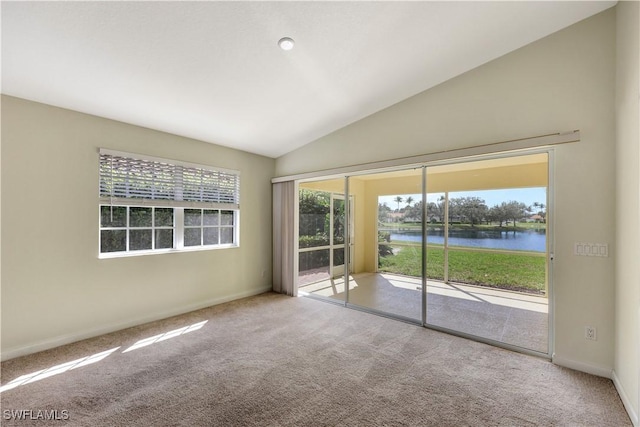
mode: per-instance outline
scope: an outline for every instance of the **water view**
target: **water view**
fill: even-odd
[[[489,230],[450,230],[448,240],[449,246],[457,246],[478,247],[496,249],[542,252],[546,252],[546,234],[544,230],[509,231]],[[421,232],[417,231],[392,231],[390,237],[392,241],[417,242],[421,242]],[[444,230],[440,229],[427,229],[427,243],[436,244],[444,244]]]

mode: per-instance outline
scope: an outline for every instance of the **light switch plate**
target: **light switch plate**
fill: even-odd
[[[574,255],[579,256],[608,257],[608,244],[602,243],[594,243],[576,242],[574,245]]]

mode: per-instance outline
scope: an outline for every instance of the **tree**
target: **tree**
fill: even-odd
[[[429,202],[427,205],[427,215],[431,222],[437,218],[437,222],[444,222],[445,218],[444,217],[444,206],[445,200],[444,196],[440,196],[437,202]]]
[[[461,202],[462,198],[452,198],[448,200],[449,207],[448,205],[448,219],[451,224],[456,218],[459,222],[462,216],[461,207]]]
[[[546,206],[544,203],[534,202],[533,204],[533,208],[537,210],[537,215],[539,215],[546,224]]]
[[[531,208],[522,202],[512,201],[507,202],[503,202],[499,205],[495,205],[489,210],[488,217],[493,221],[499,222],[501,228],[503,222],[507,223],[512,220],[515,229],[517,221],[518,221],[527,216],[531,212]]]
[[[422,201],[418,201],[413,207],[407,207],[404,211],[403,220],[409,222],[420,222],[422,218],[422,205],[423,205]]]
[[[404,199],[400,196],[396,196],[394,200],[398,205],[398,210],[397,208],[396,212],[399,212],[400,208],[400,203],[402,203]]]
[[[410,207],[412,202],[414,201],[413,197],[409,196],[409,198],[408,196],[406,200],[407,206],[408,207]]]
[[[506,211],[504,207],[506,205],[504,202],[500,205],[496,205],[489,209],[487,216],[488,220],[494,222],[498,222],[500,227],[502,227],[503,223],[508,220]]]
[[[383,222],[389,222],[389,214],[392,210],[388,207],[386,202],[383,203],[379,203],[378,210],[378,221]]]
[[[453,199],[457,208],[457,213],[473,226],[484,220],[488,212],[488,208],[484,200],[478,197],[462,197],[464,198]]]
[[[305,189],[301,189],[299,197],[299,228],[300,236],[323,236],[328,240],[326,221],[328,219],[330,211],[330,194],[328,193]]]
[[[511,201],[506,203],[502,202],[501,206],[504,206],[505,213],[505,217],[509,220],[513,220],[514,229],[516,226],[516,222],[526,216],[530,209],[527,205],[521,202]]]

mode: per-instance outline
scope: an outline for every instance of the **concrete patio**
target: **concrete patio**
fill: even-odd
[[[546,354],[548,350],[548,299],[544,296],[533,295],[491,288],[433,281],[427,281],[427,323],[436,326],[465,333]],[[362,273],[349,276],[349,303],[376,310],[421,321],[421,282],[419,278],[383,273]],[[345,282],[342,278],[328,279],[299,285],[300,292],[344,301]]]

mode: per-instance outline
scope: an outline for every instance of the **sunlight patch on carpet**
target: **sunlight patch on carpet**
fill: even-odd
[[[181,328],[140,340],[122,352],[122,353],[126,353],[133,350],[148,346],[155,343],[159,342],[182,335],[188,333],[195,331],[203,327],[207,322],[207,320],[188,326]]]
[[[0,388],[0,393],[17,387],[23,385],[31,383],[56,375],[61,374],[70,370],[74,369],[101,361],[120,348],[121,347],[115,347],[115,348],[68,362],[18,377]]]

